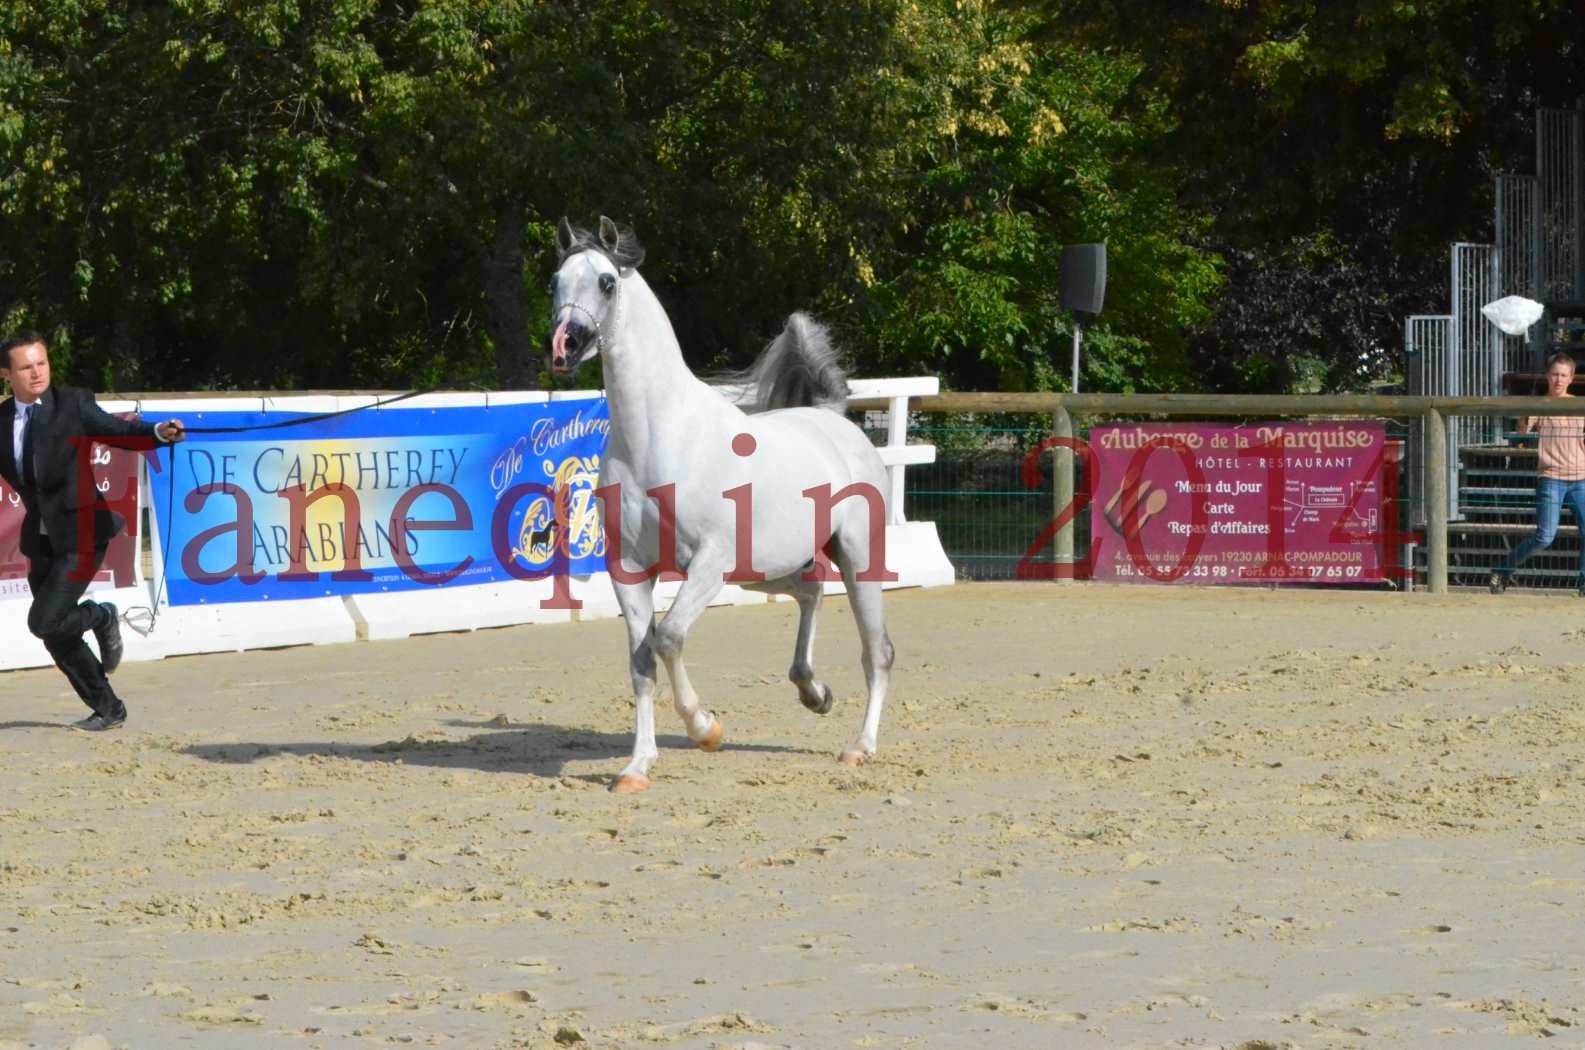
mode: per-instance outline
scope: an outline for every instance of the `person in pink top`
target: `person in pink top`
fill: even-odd
[[[1567,502],[1573,513],[1575,522],[1585,536],[1585,416],[1540,416],[1521,419],[1520,433],[1538,432],[1538,474],[1536,490],[1536,526],[1534,534],[1521,543],[1489,578],[1489,589],[1494,594],[1501,594],[1510,582],[1514,571],[1533,554],[1550,546],[1556,535],[1563,504]],[[1547,363],[1548,397],[1573,397],[1568,391],[1575,374],[1575,362],[1569,354],[1559,352],[1550,356]],[[1585,557],[1581,558],[1577,592],[1585,597]]]

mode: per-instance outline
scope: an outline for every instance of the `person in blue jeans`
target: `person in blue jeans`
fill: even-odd
[[[1534,554],[1549,547],[1555,538],[1564,503],[1572,509],[1575,523],[1585,537],[1585,416],[1540,416],[1521,419],[1520,433],[1538,432],[1538,474],[1536,490],[1536,526],[1534,534],[1518,546],[1489,578],[1489,589],[1494,594],[1502,593],[1510,582],[1514,571]],[[1547,380],[1549,397],[1572,397],[1569,391],[1575,372],[1575,360],[1567,353],[1555,353],[1548,359]],[[1585,597],[1585,558],[1581,558],[1577,592]]]

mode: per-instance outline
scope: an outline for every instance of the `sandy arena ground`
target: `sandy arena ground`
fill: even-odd
[[[671,1048],[1428,1047],[1585,1046],[1585,603],[1572,598],[980,584],[888,596],[899,660],[877,762],[855,771],[833,761],[862,714],[857,647],[845,602],[826,604],[818,664],[840,698],[830,717],[806,713],[785,679],[797,614],[790,604],[710,611],[688,643],[695,683],[726,724],[727,748],[714,756],[690,749],[666,701],[653,790],[623,798],[604,790],[630,749],[631,713],[619,621],[127,664],[115,678],[133,713],[125,731],[94,737],[61,728],[84,713],[53,669],[0,676],[0,1047],[667,1047]]]

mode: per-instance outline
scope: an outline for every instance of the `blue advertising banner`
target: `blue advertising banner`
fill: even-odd
[[[303,412],[205,412],[182,416],[189,428],[255,428],[233,433],[190,433],[186,442],[160,451],[150,470],[151,496],[172,605],[295,599],[541,578],[557,571],[580,574],[604,571],[604,545],[593,495],[610,426],[607,402],[603,398],[533,404],[446,408],[388,408],[279,427]],[[564,501],[559,526],[553,495]]]

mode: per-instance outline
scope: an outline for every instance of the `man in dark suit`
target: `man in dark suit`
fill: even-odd
[[[118,419],[100,409],[89,391],[67,387],[51,389],[47,346],[38,332],[22,331],[0,342],[0,375],[10,386],[13,396],[0,404],[0,476],[21,495],[25,511],[19,547],[29,562],[28,582],[34,598],[27,622],[92,713],[73,727],[89,731],[114,729],[126,722],[126,708],[106,678],[118,666],[122,651],[118,612],[113,604],[80,600],[103,561],[109,541],[124,527],[124,520],[106,507],[95,487],[90,462],[92,443],[144,447],[183,440],[181,421],[171,420],[157,425]],[[95,634],[101,655],[97,659],[82,637],[90,630]]]

